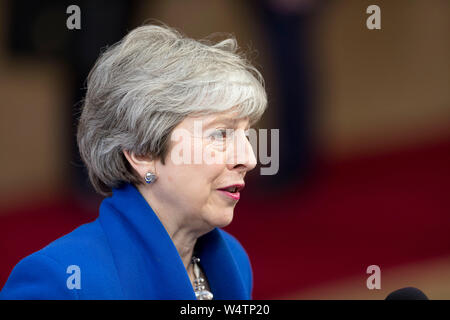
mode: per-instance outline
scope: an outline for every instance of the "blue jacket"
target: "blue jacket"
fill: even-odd
[[[95,221],[83,225],[20,261],[14,268],[0,294],[0,299],[188,299],[195,300],[195,294],[183,263],[170,237],[154,212],[140,193],[132,184],[126,184],[123,188],[113,190],[113,195],[102,200],[99,216]],[[195,249],[215,299],[251,299],[252,283],[252,272],[248,256],[243,248],[235,238],[223,230],[216,228],[198,239]]]

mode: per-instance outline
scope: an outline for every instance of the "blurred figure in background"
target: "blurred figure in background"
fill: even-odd
[[[280,156],[279,169],[278,174],[271,176],[262,176],[263,181],[276,188],[288,189],[293,183],[298,184],[306,183],[313,167],[314,150],[312,143],[312,117],[314,106],[313,96],[314,84],[312,60],[309,55],[311,51],[308,36],[311,28],[310,21],[311,12],[315,5],[315,0],[266,0],[262,1],[251,1],[260,23],[264,28],[263,33],[267,35],[267,48],[271,52],[276,78],[275,87],[270,88],[278,92],[278,101],[270,100],[271,104],[275,105],[278,119]]]
[[[19,0],[10,2],[9,43],[12,55],[35,56],[45,59],[60,60],[68,66],[70,79],[66,79],[71,85],[70,99],[67,103],[68,107],[65,111],[65,117],[66,127],[71,129],[64,132],[66,141],[70,141],[70,167],[69,178],[76,195],[79,195],[79,202],[89,207],[99,200],[89,182],[86,170],[79,156],[76,140],[76,124],[81,112],[80,108],[86,92],[85,83],[89,72],[102,49],[116,42],[124,36],[130,23],[138,1],[134,0],[94,1],[81,0],[77,1],[65,1],[49,0],[34,2]],[[75,3],[82,9],[81,16],[81,29],[69,31],[65,28],[57,28],[53,26],[65,26],[67,17],[66,8]]]

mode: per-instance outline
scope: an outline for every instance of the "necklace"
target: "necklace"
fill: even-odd
[[[206,288],[205,284],[205,280],[200,274],[200,268],[198,264],[200,261],[200,259],[194,256],[192,258],[193,269],[195,278],[193,282],[194,282],[194,290],[196,297],[197,300],[212,300],[213,298],[213,294],[209,291]]]

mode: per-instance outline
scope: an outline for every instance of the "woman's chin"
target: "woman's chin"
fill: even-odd
[[[212,221],[213,222],[212,224],[214,227],[223,228],[227,226],[232,222],[234,213],[232,208],[231,210],[227,210],[222,214],[219,216],[215,216]]]

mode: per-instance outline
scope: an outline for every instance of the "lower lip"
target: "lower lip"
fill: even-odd
[[[222,193],[228,197],[235,200],[239,200],[240,198],[240,194],[239,192],[233,193],[231,193],[227,191],[221,190],[217,190]]]

